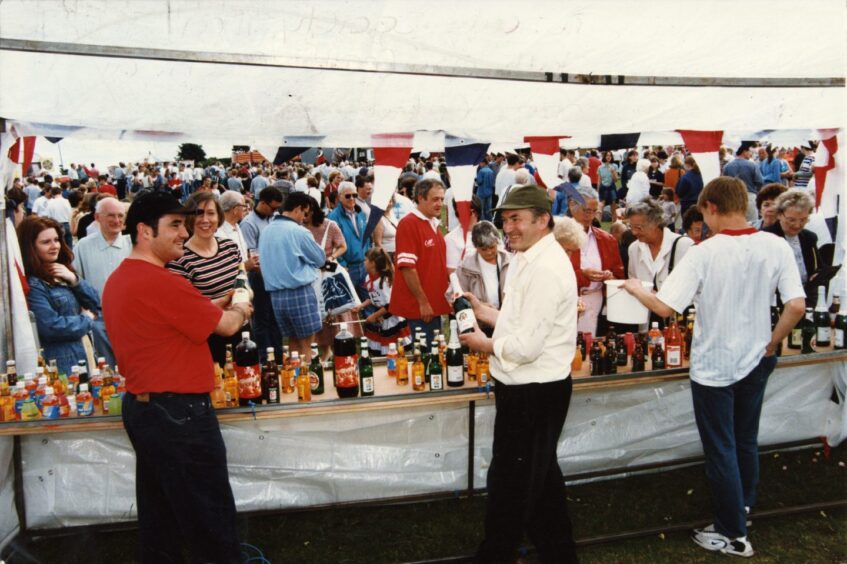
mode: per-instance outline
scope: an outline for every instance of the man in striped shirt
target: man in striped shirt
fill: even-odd
[[[753,550],[747,538],[746,513],[755,503],[758,478],[758,426],[766,383],[777,362],[775,350],[805,312],[805,295],[791,249],[783,239],[750,227],[746,220],[747,188],[740,179],[721,176],[708,183],[699,196],[698,205],[709,228],[715,235],[690,249],[668,277],[657,294],[646,291],[637,279],[626,280],[624,287],[648,308],[664,318],[682,311],[693,302],[697,307],[697,327],[692,342],[690,369],[691,387],[695,418],[705,454],[705,468],[715,510],[715,523],[695,532],[693,541],[705,549],[743,557],[753,556]],[[777,289],[785,305],[776,327],[771,330],[770,303]]]

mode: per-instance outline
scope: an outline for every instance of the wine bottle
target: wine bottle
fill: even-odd
[[[802,341],[801,354],[808,354],[816,352],[812,345],[812,342],[816,334],[816,328],[814,322],[814,313],[812,308],[806,308],[805,318],[801,321],[802,325],[801,333],[802,335]]]
[[[841,304],[839,311],[835,317],[834,336],[834,348],[841,350],[847,348],[845,345],[845,332],[847,332],[847,301],[845,304]]]
[[[429,356],[429,361],[427,367],[427,375],[429,382],[430,390],[435,391],[443,390],[443,370],[440,359],[437,342],[431,347],[431,352]]]
[[[247,274],[243,263],[241,263],[238,268],[238,272],[235,280],[231,302],[233,304],[244,303],[248,303],[253,299],[249,288]]]
[[[464,363],[462,351],[458,337],[457,320],[450,320],[450,338],[445,355],[447,367],[447,385],[450,387],[459,387],[463,386],[465,381],[464,372]]]
[[[814,312],[813,318],[816,331],[816,347],[828,347],[831,343],[831,321],[826,299],[826,288],[823,286],[818,286],[818,293],[816,306]]]
[[[364,345],[361,349],[361,355],[358,362],[359,374],[361,389],[361,397],[374,396],[374,386],[373,363],[369,356],[369,350],[365,339]]]
[[[460,335],[472,332],[476,324],[476,320],[471,303],[468,299],[463,296],[458,296],[453,303],[453,307]],[[457,275],[455,272],[450,275],[450,280],[455,293],[460,294],[463,292]]]

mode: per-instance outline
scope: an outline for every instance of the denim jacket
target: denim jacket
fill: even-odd
[[[78,360],[87,358],[81,341],[82,337],[93,329],[94,321],[80,312],[83,307],[99,315],[101,311],[100,300],[96,290],[83,279],[77,286],[52,285],[35,276],[28,276],[27,281],[30,288],[28,299],[29,308],[35,316],[40,343],[44,351],[44,359],[56,359],[59,371],[70,375],[71,366],[76,364]]]

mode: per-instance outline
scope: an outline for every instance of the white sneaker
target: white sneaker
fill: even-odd
[[[731,539],[717,532],[713,524],[701,529],[695,529],[692,539],[697,545],[709,551],[718,552],[729,555],[745,557],[752,557],[754,554],[752,547],[746,537],[740,537],[736,539]]]

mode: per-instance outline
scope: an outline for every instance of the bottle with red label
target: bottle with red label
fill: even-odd
[[[665,362],[666,368],[678,368],[682,366],[682,358],[683,342],[682,337],[675,319],[672,320],[667,330],[665,353]]]
[[[358,361],[355,340],[352,334],[348,331],[346,323],[341,323],[339,332],[335,337],[333,343],[333,350],[335,374],[335,385],[339,398],[357,397],[359,393]]]
[[[242,340],[235,348],[234,360],[236,376],[238,380],[239,404],[246,407],[252,403],[257,405],[261,403],[261,372],[259,362],[259,353],[258,346],[250,338],[249,332],[244,331],[242,335]]]
[[[59,418],[68,418],[71,414],[71,408],[68,397],[65,392],[60,390],[56,392],[56,397],[58,398],[59,408]]]

